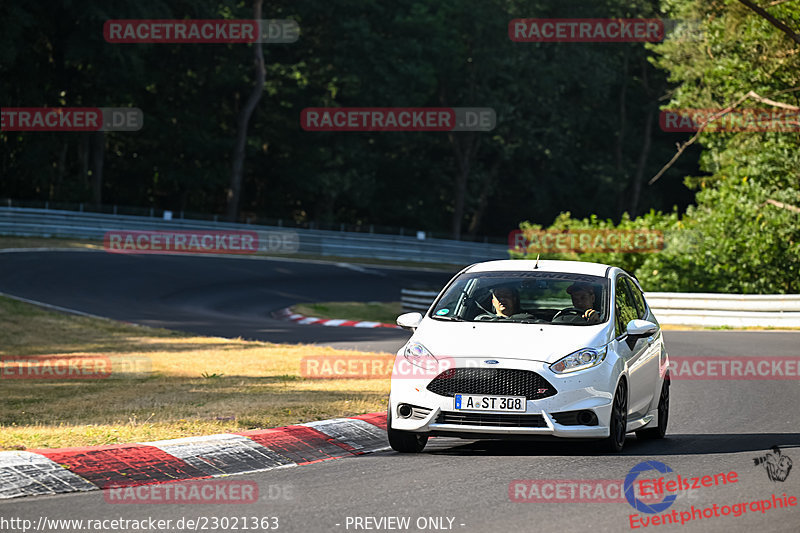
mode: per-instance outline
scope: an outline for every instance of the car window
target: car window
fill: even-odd
[[[615,321],[616,336],[620,336],[626,331],[627,325],[630,321],[639,318],[634,301],[629,292],[628,284],[624,275],[619,275],[616,280],[615,301],[615,311],[616,323]]]
[[[517,322],[542,324],[575,325],[590,325],[608,321],[609,280],[605,277],[566,273],[540,272],[508,272],[484,272],[463,274],[453,282],[435,304],[430,314],[433,319],[456,321]],[[593,309],[595,313],[591,322],[581,315],[588,309]],[[576,308],[576,301],[585,306]]]
[[[626,278],[626,283],[628,287],[631,297],[632,295],[633,302],[636,308],[638,318],[642,319],[646,319],[646,306],[644,298],[642,293],[639,289],[635,282],[629,278]]]

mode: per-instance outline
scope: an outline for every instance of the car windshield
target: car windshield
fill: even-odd
[[[454,281],[436,303],[429,316],[435,319],[445,321],[459,321],[572,325],[594,325],[608,320],[608,280],[604,277],[568,273],[510,272],[482,272],[463,274]]]

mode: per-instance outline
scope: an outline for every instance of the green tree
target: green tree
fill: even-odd
[[[683,217],[654,212],[632,220],[625,218],[618,224],[597,218],[574,220],[567,213],[556,219],[553,228],[655,228],[665,231],[667,247],[659,253],[624,256],[617,254],[582,254],[573,258],[617,263],[635,272],[648,290],[760,293],[800,293],[800,207],[800,137],[796,131],[724,132],[703,130],[695,136],[685,134],[682,149],[694,141],[703,148],[700,165],[706,175],[684,178],[687,186],[697,191],[694,206],[690,206]],[[664,2],[666,15],[691,22],[701,30],[693,39],[675,38],[651,47],[657,55],[653,63],[670,73],[670,81],[677,84],[665,109],[737,109],[767,106],[798,110],[800,90],[800,57],[796,40],[774,24],[776,19],[787,27],[799,27],[800,5],[776,2],[768,8],[770,21],[737,0],[709,3],[698,0],[671,0]],[[672,179],[665,174],[660,181]]]

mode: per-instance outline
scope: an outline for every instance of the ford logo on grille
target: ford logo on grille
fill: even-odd
[[[495,360],[484,360],[484,363],[489,364],[493,364],[491,365],[498,364],[499,364],[499,361]]]

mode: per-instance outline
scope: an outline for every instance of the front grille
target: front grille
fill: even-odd
[[[475,394],[492,395],[523,396],[530,400],[534,400],[554,396],[557,392],[554,387],[545,379],[535,372],[517,369],[454,368],[443,371],[428,384],[427,389],[437,395],[452,397],[456,394]]]
[[[543,417],[541,414],[503,414],[452,412],[441,412],[437,418],[437,423],[443,424],[466,425],[497,427],[529,427],[542,428],[547,426]]]

